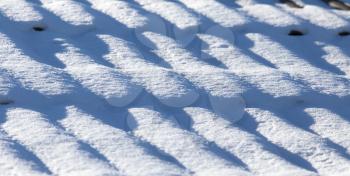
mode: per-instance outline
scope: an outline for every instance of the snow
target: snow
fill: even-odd
[[[166,61],[177,71],[181,73],[198,87],[204,89],[208,94],[210,103],[215,111],[227,118],[232,118],[233,122],[239,120],[243,114],[244,102],[240,95],[243,86],[239,84],[239,79],[234,75],[223,70],[212,66],[201,61],[176,43],[176,42],[164,36],[154,33],[148,32],[144,35],[155,44],[157,49],[153,51],[160,57],[161,57]]]
[[[8,74],[4,71],[1,72],[0,81],[0,104],[2,103],[6,103],[10,101],[11,94],[13,94],[15,87],[16,86],[10,78]]]
[[[62,125],[75,135],[80,139],[87,142],[97,149],[109,159],[113,165],[121,170],[124,174],[129,175],[181,175],[185,174],[184,169],[163,160],[161,160],[151,154],[151,152],[143,148],[138,140],[124,131],[105,124],[104,124],[91,116],[80,111],[75,107],[67,107],[67,117],[61,121]]]
[[[341,96],[348,96],[350,88],[349,80],[337,75],[332,74],[327,71],[315,67],[308,62],[303,59],[299,58],[288,50],[283,46],[273,41],[268,37],[261,34],[251,33],[246,36],[256,43],[251,49],[255,53],[265,58],[281,70],[282,70],[302,80],[312,88],[325,94],[331,94]],[[318,75],[322,77],[322,82],[318,79]],[[275,53],[272,55],[269,53],[271,52]]]
[[[201,139],[201,138],[190,132],[182,130],[169,120],[167,120],[158,112],[145,108],[131,108],[129,112],[131,116],[136,122],[137,126],[133,131],[136,135],[156,146],[165,152],[172,155],[183,164],[183,165],[199,175],[249,175],[243,169],[220,158],[212,152],[209,149]]]
[[[36,175],[45,176],[50,174],[43,172],[45,171],[40,171],[40,166],[34,162],[27,159],[19,154],[16,148],[16,143],[12,140],[4,133],[2,129],[0,129],[0,152],[1,150],[0,166],[1,174],[8,175]]]
[[[329,175],[335,174],[336,175],[340,175],[345,173],[349,173],[350,163],[348,159],[344,157],[341,153],[332,149],[328,147],[328,144],[325,139],[312,133],[298,128],[293,126],[287,121],[277,117],[273,114],[267,111],[256,108],[248,108],[247,112],[255,121],[259,123],[257,130],[260,133],[265,136],[271,141],[277,145],[287,149],[291,152],[297,154],[301,156],[322,174]]]
[[[112,36],[105,35],[101,35],[100,38],[109,46],[110,50],[107,54],[103,56],[105,59],[129,75],[138,83],[143,86],[163,103],[169,106],[176,107],[182,107],[187,106],[193,103],[199,96],[189,82],[176,73],[146,61],[138,50],[131,44],[121,39],[116,38]]]
[[[338,31],[342,29],[345,29],[349,27],[349,22],[343,18],[334,14],[334,13],[320,7],[311,5],[307,5],[300,11],[298,11],[294,10],[290,12],[298,17],[306,20],[312,22],[310,23],[321,27],[328,30],[334,30]],[[318,15],[318,14],[322,14],[323,15]]]
[[[48,167],[52,171],[60,175],[75,175],[79,173],[85,175],[85,174],[100,175],[114,175],[118,173],[113,167],[109,166],[108,162],[93,157],[91,153],[83,150],[81,144],[74,138],[64,133],[65,132],[47,121],[47,119],[43,115],[37,112],[24,109],[18,108],[16,109],[10,109],[7,113],[7,121],[3,125],[4,130],[11,136],[25,146],[42,160]],[[63,156],[62,153],[66,153]]]
[[[80,81],[82,85],[97,95],[102,97],[110,104],[114,106],[121,107],[125,106],[131,103],[142,91],[142,87],[138,86],[129,82],[131,80],[121,73],[119,73],[114,69],[98,64],[94,63],[93,59],[92,59],[87,56],[80,53],[78,49],[67,43],[62,44],[65,48],[64,52],[56,54],[56,57],[66,65],[67,72],[71,74],[75,79]],[[83,67],[85,69],[80,69]]]
[[[129,28],[134,29],[147,25],[147,17],[144,17],[139,10],[135,9],[133,4],[128,3],[123,1],[111,1],[103,2],[103,0],[87,0],[94,6],[92,7],[110,16],[120,23],[124,24],[125,26]]]
[[[43,18],[43,16],[34,9],[34,5],[26,2],[25,0],[15,0],[13,1],[1,1],[0,10],[1,8],[1,14],[6,16],[8,18],[13,21],[19,22],[23,22],[32,23],[36,21],[41,21]]]
[[[194,10],[200,14],[204,16],[205,16],[211,20],[224,27],[242,28],[244,25],[249,23],[249,20],[242,14],[241,14],[234,9],[226,8],[224,4],[219,3],[218,1],[212,0],[202,1],[198,2],[194,0],[178,0],[182,3],[188,7]]]
[[[336,66],[348,77],[350,76],[350,57],[338,47],[333,45],[327,45],[319,44],[321,45],[323,50],[326,54],[323,57],[323,59],[332,64]]]
[[[24,54],[20,49],[16,48],[16,46],[5,34],[0,32],[0,56],[1,54],[0,63],[0,68],[8,72],[24,87],[38,92],[44,95],[50,96],[51,95],[59,95],[68,94],[72,92],[73,84],[69,79],[69,75],[62,70],[56,68],[51,66],[42,64],[36,61],[27,55]]]
[[[271,5],[261,4],[256,4],[252,5],[244,6],[242,10],[247,14],[252,17],[257,21],[261,23],[267,24],[274,27],[278,28],[282,31],[287,34],[290,30],[297,29],[302,31],[306,31],[306,28],[302,21],[295,17],[283,11],[276,7]],[[265,13],[268,11],[270,13]]]
[[[276,69],[266,66],[258,62],[253,58],[248,55],[243,51],[228,41],[222,38],[216,36],[205,34],[199,34],[199,37],[202,41],[202,51],[210,56],[215,58],[222,62],[228,69],[237,75],[258,86],[262,91],[271,95],[275,97],[288,96],[298,96],[308,89],[294,80],[289,76],[289,75]]]
[[[349,37],[345,33],[350,31],[350,11],[335,10],[322,1],[308,1],[294,0],[304,8],[292,8],[276,1],[240,0],[235,1],[215,0],[183,0],[169,1],[135,0],[131,1],[119,0],[2,0],[0,4],[0,175],[12,176],[25,175],[114,175],[204,175],[266,175],[277,176],[292,175],[311,176],[350,175],[350,66]],[[291,35],[296,32],[301,35]]]
[[[190,116],[193,121],[193,129],[208,140],[217,144],[231,153],[241,158],[245,163],[249,165],[249,169],[256,175],[313,175],[312,173],[297,167],[292,164],[287,162],[274,153],[268,150],[262,149],[265,147],[259,142],[264,140],[259,137],[257,137],[241,129],[237,126],[232,126],[232,123],[209,111],[207,109],[194,107],[189,107],[184,109],[186,113]]]
[[[306,111],[305,112],[315,119],[316,122],[310,127],[312,129],[318,134],[324,138],[326,138],[330,139],[341,146],[344,147],[345,150],[350,151],[349,135],[350,135],[349,131],[350,123],[344,119],[340,116],[324,108],[308,108],[304,110]],[[339,134],[343,134],[341,136],[337,135]]]
[[[89,25],[93,25],[94,17],[89,13],[84,9],[86,9],[84,5],[78,2],[72,1],[71,0],[51,1],[42,0],[43,6],[48,10],[52,12],[63,20],[63,21],[68,23],[72,25],[79,26],[84,25],[88,26]]]
[[[199,30],[200,19],[193,13],[177,4],[177,3],[165,1],[161,1],[156,3],[150,0],[137,0],[138,3],[141,4],[144,9],[156,14],[173,24],[172,31],[174,34],[174,38],[183,45],[186,46],[194,39],[195,35]],[[138,33],[137,37],[142,37],[142,33],[147,30],[144,30]],[[159,24],[163,24],[162,22],[152,28],[160,28],[165,26],[159,26]],[[157,32],[154,30],[148,30],[148,31]],[[161,34],[165,34],[164,30]]]

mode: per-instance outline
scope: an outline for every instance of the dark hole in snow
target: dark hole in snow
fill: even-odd
[[[341,31],[343,32],[339,32],[338,35],[341,36],[346,36],[350,35],[350,32],[346,31]]]
[[[0,100],[0,105],[7,105],[13,103],[13,101],[11,100]]]
[[[350,10],[350,6],[346,3],[340,0],[322,0],[326,3],[331,7],[338,10]]]
[[[298,4],[292,0],[280,0],[280,2],[285,4],[292,8],[302,8],[304,7]]]
[[[38,32],[43,31],[46,29],[44,27],[40,26],[34,26],[33,29],[35,31],[40,31]]]
[[[304,33],[298,30],[291,30],[288,34],[288,35],[293,36],[300,36],[304,35]]]

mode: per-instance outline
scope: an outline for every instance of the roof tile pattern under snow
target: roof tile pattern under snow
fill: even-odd
[[[132,1],[80,0],[1,0],[0,5],[0,176],[23,175],[135,175],[264,175],[275,176],[346,175],[350,174],[350,55],[348,48],[350,40],[345,34],[350,32],[350,12],[332,9],[321,1],[295,1],[304,8],[292,8],[284,4],[266,1],[262,4],[257,1],[187,0],[168,1],[136,0]]]

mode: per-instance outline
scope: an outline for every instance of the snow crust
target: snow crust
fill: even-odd
[[[91,176],[147,175],[163,176],[184,175],[295,176],[311,176],[350,175],[350,76],[349,27],[350,12],[333,9],[322,1],[306,1],[294,0],[304,8],[292,8],[276,1],[240,0],[235,1],[215,0],[183,0],[171,1],[136,0],[130,1],[114,0],[1,0],[0,5],[0,176],[46,175]]]

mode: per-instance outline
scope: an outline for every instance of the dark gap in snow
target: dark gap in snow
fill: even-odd
[[[280,3],[286,4],[288,6],[292,8],[302,8],[304,7],[298,4],[292,0],[280,0]]]
[[[33,30],[36,31],[40,32],[45,30],[45,28],[41,26],[35,26],[34,25]]]
[[[0,105],[7,105],[12,103],[15,101],[9,100],[5,100],[7,99],[3,100],[0,100]]]
[[[301,31],[297,30],[292,30],[287,34],[290,36],[302,36],[305,34]]]
[[[337,34],[340,36],[346,36],[350,35],[350,32],[346,31],[342,31]]]
[[[335,9],[340,10],[348,10],[346,11],[350,10],[350,6],[343,2],[339,0],[323,0],[327,5]]]

